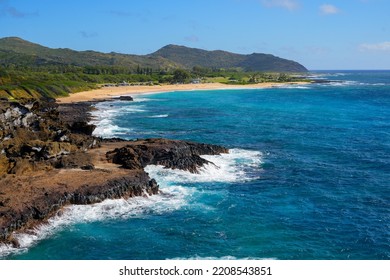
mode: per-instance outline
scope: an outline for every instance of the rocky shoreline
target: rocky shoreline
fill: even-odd
[[[167,168],[184,170],[195,173],[205,164],[210,163],[199,155],[215,155],[229,152],[226,148],[215,145],[202,144],[185,141],[162,139],[149,139],[130,141],[119,139],[103,139],[91,136],[95,126],[89,124],[90,116],[89,111],[93,109],[93,102],[76,103],[59,105],[52,100],[40,101],[34,100],[18,103],[2,100],[0,106],[0,243],[12,244],[17,247],[18,243],[12,234],[16,232],[25,232],[46,221],[66,205],[75,204],[90,204],[100,202],[106,199],[125,198],[136,196],[146,196],[159,194],[158,183],[143,170],[149,164],[163,165]]]

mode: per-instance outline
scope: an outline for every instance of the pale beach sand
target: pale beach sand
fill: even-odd
[[[130,95],[150,93],[154,93],[176,91],[199,90],[233,89],[268,88],[278,86],[296,85],[307,84],[307,82],[293,82],[291,83],[264,83],[245,85],[229,85],[218,83],[189,84],[162,85],[146,86],[130,86],[108,87],[103,87],[99,89],[74,93],[67,97],[58,98],[57,103],[67,103],[89,101],[108,99],[115,97],[126,95]]]

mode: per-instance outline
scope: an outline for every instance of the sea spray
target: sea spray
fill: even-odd
[[[112,219],[127,219],[136,218],[145,215],[161,215],[168,212],[175,211],[187,204],[189,198],[195,190],[192,188],[185,188],[177,185],[173,186],[165,187],[160,194],[150,196],[145,193],[144,196],[125,199],[108,199],[100,203],[88,205],[70,205],[59,211],[54,217],[50,218],[47,222],[27,231],[26,233],[15,233],[14,238],[20,243],[18,248],[5,244],[0,245],[0,257],[2,258],[11,254],[20,254],[26,252],[29,248],[38,244],[41,240],[46,239],[67,228],[71,228],[75,224],[96,222],[99,221],[106,221]]]
[[[199,173],[191,173],[176,169],[174,170],[165,168],[161,166],[149,165],[145,169],[151,177],[155,178],[160,182],[172,182],[176,183],[199,182],[234,182],[258,179],[258,172],[261,168],[262,158],[262,153],[258,151],[254,151],[239,149],[230,149],[228,154],[214,155],[202,155],[201,157],[211,162],[200,168]]]
[[[95,107],[97,109],[90,113],[92,118],[91,123],[97,126],[93,133],[94,136],[109,138],[109,137],[120,136],[124,137],[130,133],[132,129],[128,127],[118,126],[115,122],[116,118],[121,115],[126,114],[138,113],[146,111],[143,105],[133,105],[133,104],[125,106],[124,101],[113,101],[109,102],[98,103]]]
[[[26,233],[13,234],[20,246],[18,249],[11,246],[5,245],[0,246],[0,257],[5,257],[11,254],[21,254],[33,246],[37,245],[41,240],[46,239],[76,224],[110,220],[111,219],[121,219],[126,220],[134,218],[138,218],[144,215],[162,215],[170,212],[179,210],[183,207],[190,207],[198,209],[197,211],[213,211],[213,208],[207,205],[196,201],[197,197],[205,195],[205,192],[200,193],[195,187],[183,186],[180,184],[199,182],[205,183],[210,182],[233,182],[245,180],[253,180],[257,178],[251,176],[251,171],[261,169],[262,157],[262,152],[239,149],[231,149],[228,154],[217,155],[213,156],[201,156],[211,162],[211,163],[201,168],[199,174],[194,174],[186,171],[167,169],[160,166],[149,165],[145,169],[152,178],[156,178],[160,186],[160,194],[150,196],[146,194],[142,197],[136,197],[127,199],[108,199],[100,203],[89,205],[74,205],[68,206],[63,209],[55,216],[49,219],[48,222],[30,230]],[[221,192],[207,191],[208,195],[215,196],[220,196]]]
[[[165,118],[169,116],[168,114],[162,114],[160,115],[156,115],[148,116],[148,118]]]

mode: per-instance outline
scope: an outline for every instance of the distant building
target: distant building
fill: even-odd
[[[130,84],[124,81],[123,82],[118,84],[118,86],[130,86]]]
[[[201,83],[201,79],[197,78],[198,79],[192,79],[191,82],[193,84],[200,84]]]

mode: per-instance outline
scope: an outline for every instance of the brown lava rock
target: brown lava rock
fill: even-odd
[[[209,162],[199,156],[227,153],[228,149],[218,146],[184,141],[161,139],[150,139],[134,141],[126,141],[119,139],[104,140],[91,136],[94,126],[88,124],[91,103],[61,105],[60,107],[52,101],[27,101],[23,103],[11,103],[1,99],[0,104],[0,241],[16,245],[13,236],[13,232],[25,231],[47,220],[63,207],[70,204],[88,204],[100,202],[106,199],[158,194],[159,190],[156,180],[150,178],[144,170],[145,166],[151,164],[163,165],[168,168],[187,170],[196,173],[199,167]]]

